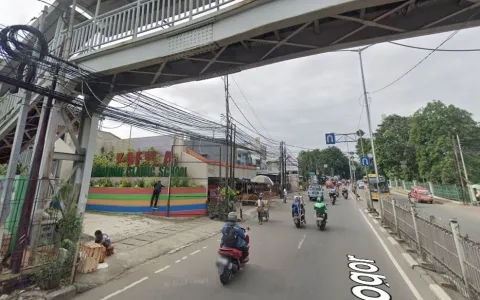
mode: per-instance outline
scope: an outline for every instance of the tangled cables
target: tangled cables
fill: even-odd
[[[6,27],[0,31],[0,48],[11,57],[19,62],[17,69],[17,80],[27,83],[33,83],[37,73],[37,62],[32,59],[35,55],[38,61],[42,61],[48,53],[48,44],[45,37],[37,28],[26,25],[15,25]],[[23,41],[19,39],[18,33],[22,31],[27,32],[30,36]],[[19,87],[17,86],[10,90],[11,93],[18,93]]]

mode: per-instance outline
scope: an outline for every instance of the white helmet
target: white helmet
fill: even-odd
[[[230,221],[237,222],[238,218],[237,217],[237,213],[235,212],[230,212],[227,217],[227,221]]]

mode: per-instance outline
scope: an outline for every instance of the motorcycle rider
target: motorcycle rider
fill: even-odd
[[[345,185],[342,189],[342,195],[346,195],[348,198],[348,190],[346,186]]]
[[[245,239],[246,236],[243,230],[237,223],[238,218],[236,212],[230,212],[227,218],[227,222],[223,226],[221,230],[222,236],[220,243],[220,247],[234,248],[242,251],[242,260],[245,260],[248,256],[248,251]]]
[[[299,196],[295,196],[292,205],[292,218],[294,217],[295,213],[297,213],[301,216],[301,220],[302,222],[305,221],[305,211],[304,206],[301,200],[301,197]]]
[[[329,193],[330,198],[332,199],[334,195],[337,196],[337,191],[335,186],[332,188],[331,189]]]
[[[323,197],[317,197],[316,203],[314,205],[314,209],[316,213],[316,216],[319,216],[324,215],[326,221],[328,217],[327,212],[327,208],[324,202],[324,201]]]

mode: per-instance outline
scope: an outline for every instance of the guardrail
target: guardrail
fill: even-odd
[[[427,262],[431,264],[437,272],[442,274],[453,283],[463,295],[470,299],[480,299],[480,244],[473,241],[458,232],[458,223],[455,221],[451,221],[450,225],[438,223],[433,217],[426,217],[417,212],[414,206],[407,205],[394,201],[383,200],[383,209],[384,223],[413,249]]]
[[[99,16],[76,25],[73,31],[70,55],[82,54],[91,52],[99,49],[104,45],[136,38],[141,34],[172,27],[180,23],[192,21],[195,17],[199,17],[228,6],[240,0],[147,0],[129,4]]]

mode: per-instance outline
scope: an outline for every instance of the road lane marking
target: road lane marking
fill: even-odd
[[[204,246],[201,248],[205,249],[209,247],[208,246]]]
[[[181,260],[176,260],[175,263],[177,263],[181,262]]]
[[[200,252],[202,250],[197,250],[191,253],[190,254],[190,255],[194,255]]]
[[[180,259],[184,260],[188,258],[189,257],[185,256]]]
[[[148,279],[148,277],[143,277],[143,278],[117,291],[113,293],[108,295],[100,300],[106,300],[111,298],[123,292]]]
[[[306,233],[299,242],[298,244],[298,248],[299,250],[302,246],[305,240],[306,236]]]
[[[156,274],[161,272],[169,268],[171,266],[169,265],[166,266],[154,272]]]
[[[384,249],[388,256],[399,273],[413,294],[417,300],[424,300],[424,299],[420,294],[416,288],[403,270],[386,245],[378,233],[365,215],[362,211],[363,210],[359,209],[360,212],[363,217],[368,225],[371,229]]]

